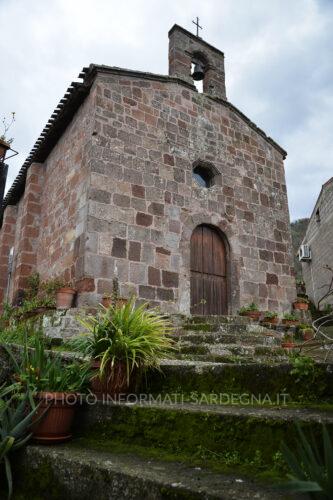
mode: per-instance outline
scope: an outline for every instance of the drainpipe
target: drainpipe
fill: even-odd
[[[3,162],[0,162],[0,207],[1,207],[4,196],[6,183],[8,170],[8,165]]]

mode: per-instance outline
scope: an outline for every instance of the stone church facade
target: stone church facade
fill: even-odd
[[[80,75],[83,81],[73,83],[55,110],[3,202],[0,236],[0,299],[13,300],[19,289],[24,289],[28,275],[37,270],[43,279],[60,276],[75,283],[78,291],[78,305],[96,304],[103,294],[111,292],[114,275],[118,277],[122,296],[134,294],[171,312],[194,313],[236,313],[240,306],[254,301],[263,309],[287,311],[295,295],[288,205],[283,161],[286,152],[230,103],[226,99],[223,53],[175,24],[169,33],[169,75],[165,76],[105,66],[89,65]],[[191,64],[199,62],[204,69],[203,93],[198,93],[191,78]],[[8,261],[12,254],[12,271],[8,277]]]

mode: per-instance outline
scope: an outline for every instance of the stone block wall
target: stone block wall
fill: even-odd
[[[4,301],[6,301],[10,298],[7,295],[7,287],[9,276],[9,258],[11,249],[14,247],[15,241],[15,227],[17,220],[17,206],[7,206],[4,212],[3,223],[0,234],[0,310],[1,312],[1,307]]]
[[[84,265],[84,275],[94,277],[96,292],[81,294],[81,304],[95,303],[102,294],[111,292],[113,276],[117,275],[121,284],[121,293],[126,296],[134,292],[139,298],[162,306],[164,310],[186,313],[190,311],[190,238],[195,226],[204,223],[219,227],[227,237],[230,247],[230,271],[229,282],[230,302],[229,313],[235,313],[240,306],[254,300],[264,309],[289,310],[291,301],[295,295],[288,207],[282,153],[252,128],[239,112],[226,104],[171,81],[165,82],[124,75],[99,74],[94,85],[96,95],[95,134],[90,160],[91,179]],[[208,189],[200,187],[193,181],[192,168],[198,160],[211,163],[219,173],[220,183]]]
[[[37,261],[37,252],[39,243],[40,227],[41,207],[40,203],[44,179],[44,168],[42,164],[33,163],[27,173],[25,192],[18,205],[17,210],[18,214],[16,227],[13,260],[13,268],[9,292],[11,299],[15,299],[16,292],[25,288],[27,277],[33,273],[36,269]]]
[[[92,122],[91,117],[92,95],[88,97],[78,111],[44,164],[45,176],[41,201],[41,212],[40,235],[37,256],[37,264],[38,270],[43,278],[62,276],[67,281],[75,281],[82,279],[82,240],[86,229],[87,207],[87,191],[89,180],[89,172],[87,166],[87,160],[91,146]]]
[[[326,266],[333,268],[333,180],[331,179],[328,183],[324,184],[320,195],[314,208],[303,243],[308,244],[311,250],[312,258],[310,262],[302,262],[302,273],[306,286],[307,293],[312,301],[317,305],[318,301],[328,289],[328,285],[332,275],[325,267]],[[333,296],[322,302],[321,307],[328,303],[333,305]]]
[[[24,194],[15,207],[7,207],[3,226],[0,232],[0,256],[3,273],[1,277],[1,292],[4,296],[8,272],[8,255],[10,246],[14,246],[13,270],[10,282],[9,299],[14,301],[18,290],[26,288],[26,277],[37,270],[43,280],[60,277],[77,285],[79,289],[88,287],[83,275],[83,244],[87,218],[87,192],[90,175],[87,165],[86,159],[92,146],[91,139],[92,113],[91,108],[92,98],[88,97],[78,111],[47,159],[44,164],[33,163],[28,170]]]

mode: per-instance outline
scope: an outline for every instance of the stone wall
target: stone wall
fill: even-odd
[[[86,161],[91,147],[91,107],[93,99],[88,97],[75,116],[50,154],[44,164],[33,163],[28,170],[24,194],[15,207],[7,207],[4,218],[4,223],[0,233],[0,256],[2,268],[0,289],[3,297],[6,292],[8,273],[8,258],[10,247],[14,246],[13,269],[10,283],[9,298],[13,301],[18,290],[26,288],[26,277],[37,270],[43,280],[61,276],[67,281],[75,281],[79,289],[87,287],[84,279],[82,283],[83,264],[82,245],[87,219],[87,192],[90,176]]]
[[[37,256],[37,268],[43,278],[62,276],[67,280],[74,280],[82,278],[82,263],[83,257],[80,251],[80,239],[85,232],[87,213],[87,192],[89,180],[89,172],[87,166],[87,160],[91,146],[92,121],[91,119],[93,98],[89,96],[79,110],[44,164],[45,174],[41,204],[41,232]]]
[[[10,298],[7,295],[7,286],[9,278],[9,260],[10,252],[14,245],[15,241],[15,227],[17,220],[17,206],[7,206],[4,212],[3,223],[0,234],[0,310],[1,312],[1,307],[4,301],[6,301]]]
[[[230,312],[236,312],[240,305],[256,300],[262,309],[288,310],[295,295],[288,207],[282,153],[252,128],[239,112],[226,104],[178,84],[122,75],[99,74],[94,85],[96,94],[95,141],[90,160],[91,180],[89,196],[88,229],[84,268],[85,275],[94,277],[97,295],[111,292],[112,278],[116,273],[121,283],[121,293],[127,296],[132,293],[155,304],[161,304],[164,310],[188,313],[190,306],[190,240],[193,229],[198,225],[204,223],[216,226],[226,235],[230,246],[230,269],[229,276]],[[211,163],[220,174],[220,183],[208,189],[199,187],[192,179],[192,165],[199,160]],[[81,304],[97,301],[95,294],[81,294]]]
[[[43,165],[34,163],[31,166],[27,174],[25,190],[17,208],[18,213],[15,230],[15,238],[11,281],[10,279],[9,295],[11,299],[15,298],[15,295],[18,290],[25,288],[27,277],[36,270],[37,260],[37,254],[39,243],[41,215],[41,207],[40,203],[44,179],[44,170]]]
[[[324,268],[328,265],[333,269],[333,180],[331,179],[328,183],[324,184],[320,195],[314,208],[303,243],[308,244],[311,249],[312,259],[308,262],[302,262],[302,270],[303,278],[306,284],[307,293],[312,301],[316,304],[328,289],[328,285],[332,275],[329,271]],[[333,296],[323,302],[322,306],[326,303],[333,304]]]

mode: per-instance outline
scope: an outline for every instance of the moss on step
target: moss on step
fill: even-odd
[[[292,366],[288,364],[260,364],[256,363],[238,364],[225,364],[203,363],[192,361],[176,361],[163,364],[161,373],[155,372],[147,376],[147,384],[141,392],[146,392],[154,394],[179,392],[188,393],[195,391],[199,393],[234,393],[238,394],[247,393],[258,395],[268,394],[273,400],[278,394],[287,393],[293,401],[333,402],[333,366],[329,364],[316,364],[314,372],[298,379],[291,374]]]
[[[252,471],[256,474],[267,473],[273,469],[281,472],[277,462],[281,444],[284,440],[292,447],[298,439],[296,429],[293,423],[293,414],[280,419],[277,411],[275,418],[270,414],[255,416],[251,410],[245,413],[210,411],[204,408],[199,411],[183,408],[148,406],[138,406],[116,405],[108,408],[101,407],[88,410],[88,418],[83,415],[78,419],[78,434],[93,442],[98,443],[106,450],[112,451],[114,442],[130,447],[148,448],[173,457],[180,456],[188,461],[192,459],[209,461],[212,466],[240,466]],[[321,423],[313,419],[303,421],[302,425],[305,432],[311,431],[320,441],[321,431]],[[333,437],[333,424],[328,423],[328,428]]]
[[[183,325],[183,329],[186,330],[196,331],[207,332],[213,332],[217,330],[217,326],[213,324],[207,323],[199,323],[189,324],[187,323]]]
[[[78,500],[90,500],[95,498],[100,500],[121,499],[139,499],[144,498],[158,500],[176,499],[189,500],[228,498],[237,498],[270,500],[281,497],[270,488],[262,486],[244,478],[237,483],[234,476],[226,475],[202,468],[194,468],[181,462],[183,455],[164,455],[163,452],[157,454],[152,450],[142,450],[142,456],[137,452],[141,449],[137,446],[125,447],[116,441],[112,442],[112,451],[105,451],[105,444],[89,438],[55,447],[29,446],[22,452],[20,459],[15,462],[14,475],[22,481],[20,489],[16,489],[16,500],[26,499],[33,500]],[[61,491],[54,490],[52,482],[55,476],[57,485],[61,485]],[[39,470],[45,474],[41,484]],[[163,455],[170,460],[158,460]],[[45,488],[45,481],[49,481],[48,488]],[[29,479],[24,487],[23,480]]]
[[[114,438],[106,440],[98,437],[86,437],[73,440],[72,446],[83,448],[89,448],[99,451],[110,451],[119,454],[134,454],[144,458],[164,461],[169,462],[179,462],[194,467],[198,467],[218,473],[239,475],[260,481],[264,484],[266,482],[270,484],[275,483],[279,484],[285,480],[287,469],[279,453],[273,457],[274,465],[268,469],[264,464],[259,450],[256,450],[252,459],[243,458],[240,454],[227,452],[218,454],[210,451],[204,447],[198,448],[194,454],[190,454],[179,450],[171,451],[165,448],[160,448],[144,445],[146,446],[139,445],[135,443],[130,443]]]
[[[45,459],[41,462],[37,464],[31,464],[32,468],[29,474],[25,474],[25,468],[22,464],[23,450],[17,454],[18,460],[15,461],[13,465],[14,471],[14,494],[11,500],[25,500],[28,498],[31,500],[57,500],[63,498],[63,488],[54,471],[51,457]]]

